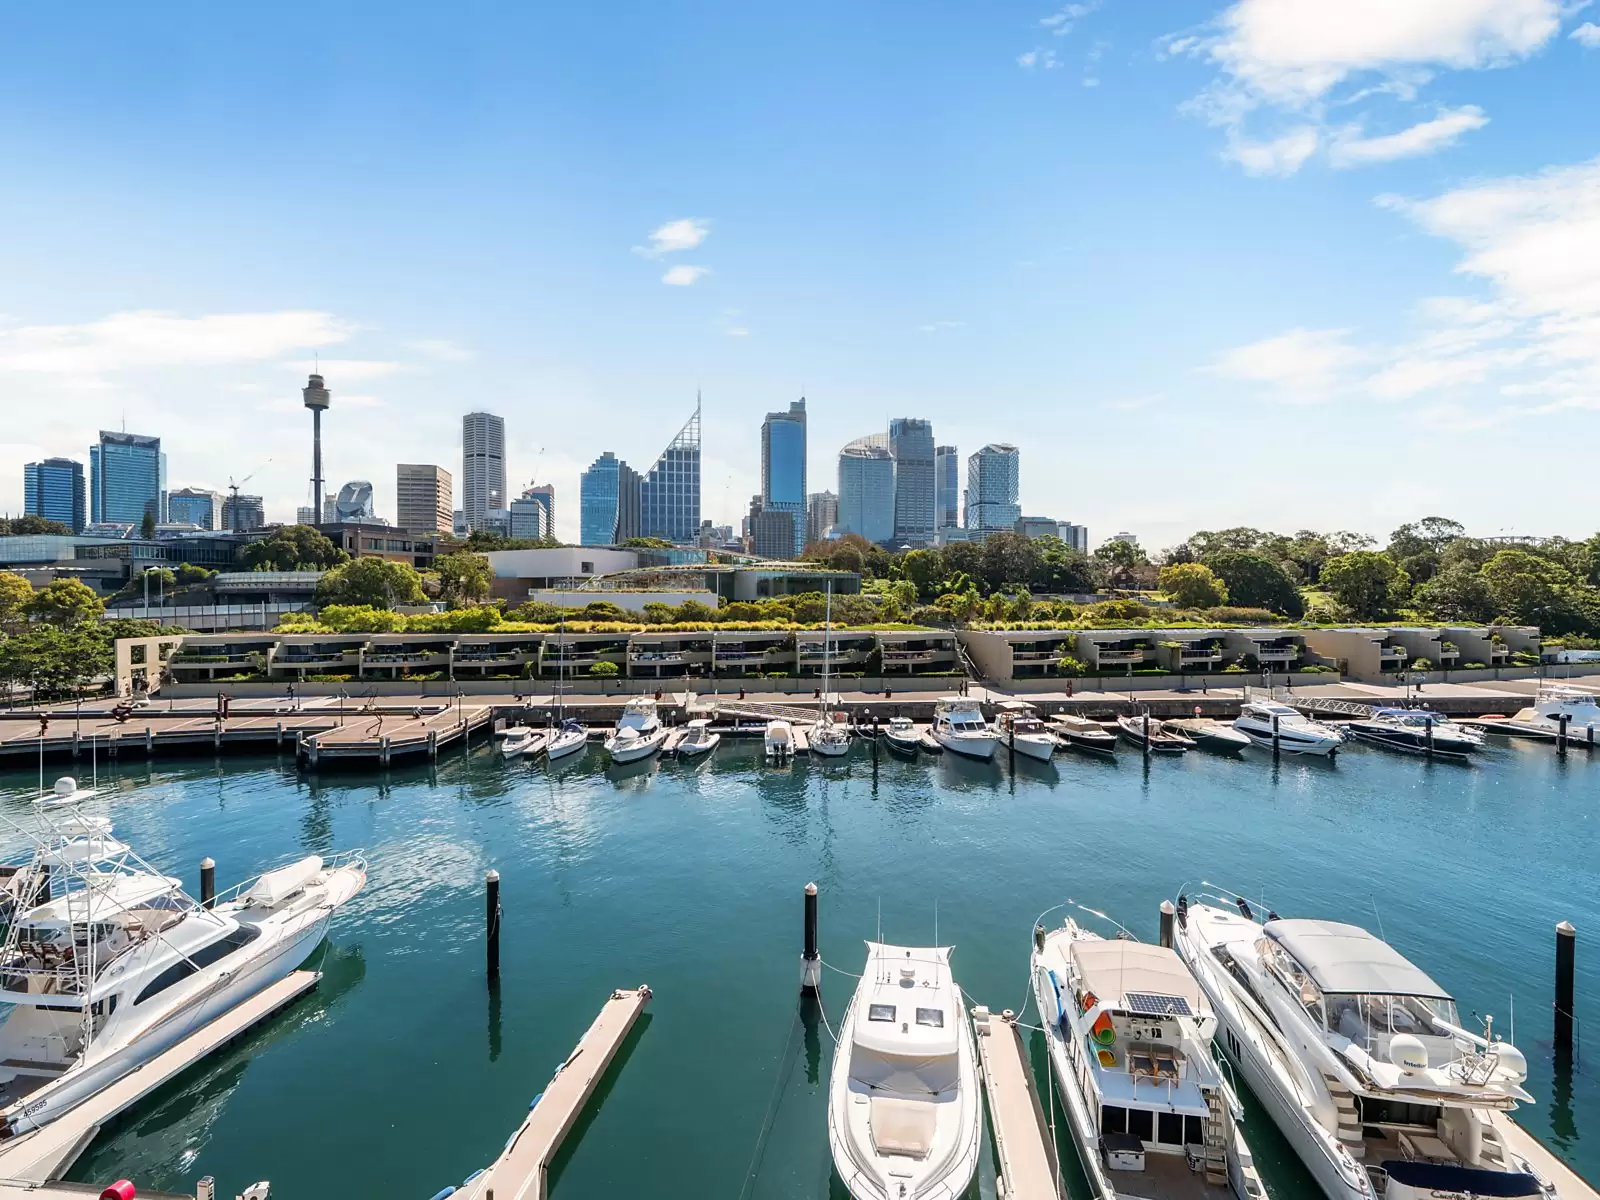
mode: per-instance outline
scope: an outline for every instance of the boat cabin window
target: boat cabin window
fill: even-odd
[[[915,1011],[916,1019],[916,1024],[933,1028],[944,1028],[944,1014],[942,1009],[917,1007]]]
[[[1154,1141],[1154,1119],[1155,1115],[1151,1110],[1131,1109],[1128,1112],[1128,1133],[1146,1142]]]
[[[1453,1039],[1456,1035],[1448,1026],[1459,1026],[1455,1003],[1451,999],[1400,995],[1375,995],[1331,994],[1326,997],[1327,1017],[1326,1028],[1370,1049],[1374,1039],[1381,1039],[1385,1044],[1390,1036],[1401,1033],[1424,1038]]]
[[[1202,1118],[1198,1116],[1167,1112],[1157,1114],[1147,1110],[1126,1108],[1113,1105],[1103,1105],[1101,1111],[1101,1133],[1128,1133],[1146,1142],[1154,1142],[1175,1147],[1191,1144],[1202,1144],[1204,1137]]]
[[[1362,1124],[1380,1126],[1402,1126],[1435,1131],[1442,1112],[1439,1106],[1392,1100],[1384,1100],[1357,1096],[1356,1100]]]
[[[891,1004],[870,1004],[868,1012],[869,1021],[894,1023],[896,1017],[896,1006]]]
[[[196,972],[254,941],[261,934],[258,926],[242,926],[195,951],[186,958],[165,969],[142,990],[134,1002],[136,1006],[185,979]]]

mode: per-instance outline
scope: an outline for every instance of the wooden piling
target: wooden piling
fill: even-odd
[[[1163,899],[1159,907],[1159,943],[1161,947],[1169,949],[1173,948],[1174,940],[1174,924],[1176,909],[1172,901]]]

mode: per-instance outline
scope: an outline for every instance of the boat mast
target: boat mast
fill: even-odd
[[[831,650],[831,579],[826,585],[823,683],[819,695],[819,724],[824,721],[828,690]]]

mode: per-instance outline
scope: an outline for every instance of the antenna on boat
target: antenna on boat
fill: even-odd
[[[1373,908],[1374,912],[1379,928],[1379,935],[1382,940],[1387,941],[1384,931],[1380,913],[1376,902],[1375,895],[1369,893],[1369,900]]]

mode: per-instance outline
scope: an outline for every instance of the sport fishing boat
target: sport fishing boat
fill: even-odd
[[[999,735],[986,723],[977,700],[959,696],[946,696],[937,700],[930,735],[942,748],[967,757],[985,760],[991,760],[999,743]]]
[[[997,727],[1005,745],[1015,747],[1016,752],[1037,760],[1051,759],[1055,748],[1055,739],[1040,719],[1034,706],[1024,701],[1008,700],[997,704],[998,714]]]
[[[1290,706],[1274,701],[1249,701],[1242,706],[1241,715],[1234,721],[1234,728],[1248,736],[1255,744],[1271,749],[1274,745],[1284,753],[1304,753],[1333,756],[1342,744],[1344,735],[1336,727],[1307,718]]]
[[[1481,1036],[1462,1026],[1450,993],[1392,947],[1359,926],[1323,920],[1284,919],[1269,910],[1262,921],[1243,897],[1222,894],[1194,903],[1179,895],[1173,945],[1196,977],[1221,1023],[1223,1047],[1326,1194],[1338,1200],[1422,1200],[1427,1197],[1554,1197],[1555,1191],[1503,1137],[1504,1113],[1534,1099],[1522,1086],[1529,1070],[1523,1053],[1494,1034],[1490,1017]]]
[[[1069,919],[1056,931],[1035,928],[1031,972],[1054,1075],[1086,1175],[1097,1200],[1138,1197],[1252,1200],[1265,1194],[1240,1126],[1241,1104],[1211,1052],[1217,1023],[1195,979],[1172,949],[1137,942],[1126,934],[1109,940]]]
[[[1195,747],[1195,742],[1158,719],[1141,716],[1118,716],[1117,724],[1123,736],[1136,745],[1143,747],[1148,743],[1149,751],[1157,753],[1182,753]]]
[[[604,741],[604,747],[617,764],[641,760],[655,754],[666,739],[667,731],[660,723],[655,700],[648,697],[636,697],[628,701],[613,731]]]
[[[184,893],[179,879],[161,875],[112,833],[109,820],[71,811],[47,815],[43,832],[33,834],[35,885],[20,900],[0,954],[0,1001],[9,1007],[0,1026],[0,1141],[48,1123],[299,968],[324,936],[333,913],[362,889],[366,863],[357,853],[306,857],[239,885],[205,909]]]
[[[1051,725],[1059,739],[1072,748],[1107,756],[1114,756],[1117,744],[1117,736],[1109,731],[1099,722],[1074,714],[1056,714],[1051,719]]]
[[[1483,736],[1457,725],[1438,713],[1423,709],[1377,708],[1369,718],[1350,721],[1345,726],[1346,732],[1357,740],[1406,753],[1464,758],[1482,748]]]
[[[917,757],[920,741],[920,734],[912,720],[903,716],[898,716],[891,719],[883,731],[884,738],[890,750],[907,757]]]
[[[718,745],[722,734],[711,731],[709,719],[699,718],[690,721],[687,726],[685,736],[677,743],[676,752],[680,758],[690,758],[709,753]]]
[[[1533,706],[1523,709],[1503,724],[1509,728],[1527,729],[1537,734],[1556,735],[1561,732],[1562,718],[1566,717],[1565,732],[1569,742],[1586,748],[1600,742],[1600,702],[1594,694],[1569,685],[1547,684],[1539,689]]]
[[[868,942],[866,967],[839,1029],[829,1089],[828,1130],[834,1167],[853,1200],[951,1200],[964,1195],[976,1171],[981,1141],[982,1108],[976,1050],[961,991],[950,973],[950,947],[911,948]]]

